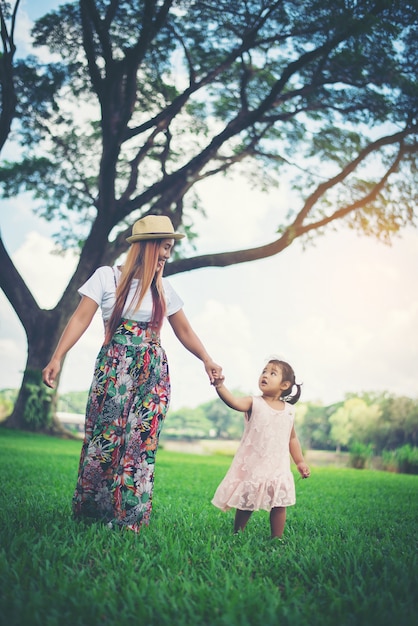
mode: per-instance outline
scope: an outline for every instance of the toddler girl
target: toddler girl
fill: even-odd
[[[259,386],[262,396],[235,397],[223,384],[224,377],[216,379],[213,383],[219,396],[229,407],[245,413],[245,428],[238,450],[226,475],[216,491],[212,501],[214,505],[224,511],[236,508],[234,531],[237,532],[244,529],[253,511],[260,509],[270,511],[271,538],[282,536],[286,519],[286,507],[295,504],[295,483],[290,467],[290,454],[302,478],[309,478],[310,470],[304,459],[299,441],[294,428],[294,409],[292,405],[298,401],[301,391],[300,385],[296,384],[294,371],[289,364],[277,359],[269,359],[259,378]]]

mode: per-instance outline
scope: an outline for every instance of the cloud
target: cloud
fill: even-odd
[[[63,292],[76,266],[77,259],[73,253],[57,254],[51,240],[37,232],[31,231],[25,237],[22,244],[13,255],[13,261],[34,295],[40,307],[45,308],[53,307]]]
[[[322,238],[316,248],[309,248],[303,253],[297,244],[277,257],[230,268],[204,270],[184,276],[173,276],[170,280],[185,300],[185,310],[191,310],[190,319],[211,353],[224,367],[229,387],[240,387],[245,392],[257,392],[257,378],[265,359],[275,352],[293,365],[299,380],[304,382],[302,399],[329,403],[342,400],[347,392],[378,391],[417,396],[416,365],[418,361],[418,332],[417,305],[414,286],[417,276],[418,237],[416,231],[411,231],[389,248],[369,239],[360,239],[352,233],[336,233]],[[190,362],[187,398],[190,407],[210,397],[210,390],[198,388],[196,366]],[[184,349],[173,342],[172,357],[181,369],[189,357],[184,356]],[[178,380],[178,396],[185,397],[185,383]]]
[[[0,388],[15,388],[19,386],[25,365],[27,356],[27,349],[26,336],[23,328],[8,301],[1,290],[0,292],[0,353],[2,357],[0,360]]]
[[[23,370],[25,366],[27,352],[24,350],[25,338],[16,336],[9,339],[1,337],[0,340],[0,352],[2,355],[2,360],[6,362],[7,366],[1,368],[0,383],[0,388],[16,388],[20,384],[19,380],[23,375]],[[1,329],[1,333],[3,334],[3,329]]]
[[[34,48],[31,33],[35,20],[41,17],[51,10],[56,10],[58,5],[57,1],[39,0],[36,2],[29,0],[26,2],[22,2],[18,10],[15,31],[15,41],[17,49],[17,53],[18,57],[24,57],[35,53],[40,62],[46,63],[60,60],[59,55],[52,55],[46,46],[37,47],[36,50]]]
[[[33,22],[29,16],[25,9],[25,3],[23,3],[18,10],[15,31],[15,42],[19,57],[24,57],[33,53],[31,31],[33,24]]]
[[[254,373],[251,356],[245,346],[250,335],[251,323],[245,313],[237,304],[226,304],[213,298],[202,300],[202,307],[199,313],[188,318],[190,322],[209,353],[218,363],[225,364],[225,373],[229,387],[243,389],[242,385],[250,378],[254,384]],[[176,408],[183,406],[195,406],[201,402],[216,398],[216,392],[210,385],[202,363],[188,352],[177,340],[167,322],[162,337],[169,359],[172,384],[172,405]]]
[[[266,243],[266,233],[268,233],[268,241],[274,239],[274,234],[280,220],[280,209],[284,212],[287,200],[287,194],[280,189],[280,194],[274,190],[268,194],[250,187],[245,177],[236,175],[225,178],[218,178],[215,183],[210,178],[201,182],[196,186],[196,191],[200,196],[206,212],[210,219],[200,215],[194,216],[194,230],[199,233],[198,249],[199,254],[239,249],[243,247],[252,247]],[[265,228],[267,223],[270,228]]]

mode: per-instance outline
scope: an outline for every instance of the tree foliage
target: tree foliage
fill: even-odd
[[[376,404],[368,405],[362,398],[350,398],[345,401],[343,406],[330,416],[331,432],[331,437],[338,447],[344,446],[346,447],[355,442],[364,443],[370,441],[370,433],[376,431],[376,425],[379,419],[381,412],[380,407]]]
[[[361,394],[347,394],[346,399],[342,402],[325,407],[307,403],[303,408],[298,424],[301,439],[307,448],[329,449],[333,446],[343,450],[351,449],[354,444],[358,444],[362,446],[372,446],[375,454],[381,454],[383,450],[395,450],[407,445],[418,447],[418,399],[384,393],[365,392]]]
[[[83,0],[62,5],[36,22],[32,32],[34,44],[48,49],[55,59],[46,64],[33,57],[15,65],[18,100],[16,135],[21,145],[21,157],[15,162],[3,162],[0,172],[4,198],[29,190],[37,200],[37,213],[57,224],[57,244],[81,251],[78,265],[55,309],[47,311],[40,309],[0,240],[0,284],[26,330],[29,348],[27,370],[38,370],[46,361],[74,306],[77,288],[100,265],[112,263],[126,248],[125,238],[134,219],[151,212],[167,214],[189,237],[166,272],[175,273],[208,266],[226,266],[276,255],[300,236],[309,237],[338,221],[367,234],[387,240],[406,225],[415,223],[417,137],[418,1],[382,0],[272,0],[248,0],[244,2],[188,0]],[[294,191],[295,204],[283,213],[279,206],[268,244],[260,247],[196,256],[190,246],[197,234],[193,227],[196,211],[204,211],[198,196],[200,181],[236,171],[245,172],[247,179],[269,191],[284,178]]]
[[[311,403],[298,402],[296,406],[296,428],[299,439],[305,449],[330,450],[337,448],[353,452],[360,449],[364,458],[364,451],[380,455],[384,451],[398,450],[405,446],[418,447],[418,399],[396,396],[385,393],[369,393],[357,394],[347,394],[346,400],[327,406]],[[182,408],[170,414],[169,427],[164,429],[165,437],[180,437],[186,433],[189,437],[206,437],[213,436],[226,439],[240,439],[244,428],[244,415],[228,407],[217,398],[194,408]]]

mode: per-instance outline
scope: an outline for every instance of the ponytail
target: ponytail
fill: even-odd
[[[282,377],[284,382],[289,382],[290,384],[289,388],[283,391],[281,399],[291,404],[295,404],[300,398],[301,394],[301,384],[297,384],[294,371],[292,367],[286,362],[275,358],[270,358],[268,363],[274,364],[280,368],[282,372]],[[294,393],[291,392],[295,389]]]
[[[295,404],[299,399],[301,394],[301,384],[294,383],[293,387],[292,385],[288,390],[285,390],[281,399],[291,404]],[[289,392],[289,395],[284,395],[285,394],[290,391],[290,392],[295,388],[296,388],[296,390],[293,394]]]

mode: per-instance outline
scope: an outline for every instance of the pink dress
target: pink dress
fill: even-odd
[[[245,413],[245,429],[238,450],[225,477],[218,487],[212,500],[212,504],[224,511],[233,508],[252,511],[261,509],[269,511],[274,507],[284,507],[295,504],[295,483],[290,467],[290,459],[289,444],[291,431],[294,423],[294,406],[286,402],[283,410],[275,410],[260,396],[254,396],[250,418]]]

